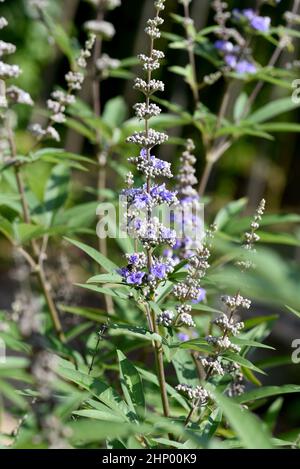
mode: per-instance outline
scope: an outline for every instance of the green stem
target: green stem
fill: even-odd
[[[170,413],[168,398],[167,394],[165,374],[164,368],[163,355],[163,351],[161,343],[157,341],[154,341],[154,347],[156,362],[157,372],[160,388],[161,397],[164,415],[165,417],[169,417]],[[147,311],[151,312],[150,313],[152,325],[153,329],[152,332],[159,334],[158,326],[157,325],[155,315],[153,310]]]
[[[32,267],[34,262],[34,272],[36,272],[38,279],[46,301],[48,307],[55,331],[62,342],[65,342],[65,338],[59,316],[54,301],[52,297],[50,288],[48,283],[43,265],[43,260],[38,246],[34,239],[31,244],[33,254],[36,259],[31,256],[22,248],[19,250],[24,256],[27,261],[32,260],[29,262]],[[29,207],[26,199],[25,188],[19,166],[15,166],[15,176],[22,207],[24,223],[30,224],[31,220]],[[10,125],[7,125],[8,140],[12,158],[16,158],[17,154],[13,133]]]

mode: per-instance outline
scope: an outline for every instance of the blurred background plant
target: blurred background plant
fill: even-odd
[[[122,435],[130,435],[126,447],[142,446],[146,441],[137,441],[132,421],[128,421],[124,400],[119,406],[119,397],[108,387],[94,379],[104,375],[108,383],[113,381],[118,368],[115,357],[117,348],[121,373],[134,373],[124,354],[139,365],[148,404],[159,410],[159,395],[154,393],[156,377],[140,367],[152,359],[142,347],[149,338],[142,327],[140,312],[121,292],[112,298],[104,287],[98,287],[98,294],[72,286],[110,268],[101,257],[98,266],[63,237],[77,238],[108,256],[111,262],[121,266],[123,254],[131,249],[130,240],[111,240],[102,245],[96,237],[96,209],[99,201],[117,202],[117,194],[130,167],[126,157],[135,155],[134,147],[125,143],[126,138],[142,126],[132,115],[131,107],[137,100],[131,81],[136,74],[137,54],[143,51],[144,26],[153,9],[153,0],[116,2],[78,1],[52,0],[37,8],[38,1],[11,0],[0,4],[0,16],[7,18],[8,26],[1,30],[1,39],[17,45],[16,53],[7,61],[19,65],[24,72],[13,83],[29,92],[35,104],[34,109],[17,103],[8,117],[12,123],[32,221],[22,224],[22,209],[9,162],[2,157],[0,183],[0,254],[1,258],[0,308],[3,312],[0,335],[13,354],[0,368],[0,393],[6,410],[4,424],[12,419],[13,434],[5,427],[6,440],[22,448],[32,444],[32,435],[40,428],[45,436],[33,442],[35,447],[57,447],[59,440],[84,441],[85,446],[95,444],[95,424],[97,440],[109,438],[108,446],[121,445]],[[260,6],[272,25],[267,35],[260,31],[250,39],[255,63],[264,66],[252,74],[240,76],[235,71],[224,67],[223,57],[214,44],[218,40],[214,19],[218,2],[169,0],[166,7],[163,39],[159,43],[167,58],[157,76],[168,85],[159,103],[164,112],[154,119],[156,130],[168,129],[170,137],[161,154],[176,170],[187,137],[196,143],[196,173],[200,182],[207,167],[207,155],[222,145],[222,157],[212,165],[200,191],[204,194],[207,222],[215,221],[218,228],[211,270],[205,284],[210,306],[219,308],[216,294],[235,290],[237,271],[227,263],[237,255],[237,245],[250,223],[252,214],[263,197],[267,200],[267,213],[262,222],[259,233],[262,242],[255,272],[247,272],[243,281],[243,289],[254,301],[247,325],[258,327],[256,339],[276,348],[276,352],[260,348],[251,353],[251,359],[269,374],[258,377],[264,385],[300,384],[298,365],[291,362],[291,341],[300,336],[299,258],[300,254],[299,165],[297,150],[299,135],[299,104],[292,101],[292,81],[298,78],[299,20],[286,14],[294,9],[300,14],[298,1],[260,2],[228,1],[228,9]],[[33,122],[45,127],[49,118],[46,103],[54,88],[65,88],[64,76],[73,68],[89,30],[97,35],[96,43],[78,99],[66,109],[66,123],[56,125],[64,150],[54,140],[42,145],[26,130]],[[250,405],[281,438],[295,442],[300,429],[300,416],[295,394],[267,401],[263,395]],[[45,261],[47,284],[66,335],[66,343],[62,344],[53,334],[48,314],[49,301],[32,279],[32,268],[17,247],[46,242]],[[126,422],[120,435],[116,424],[101,430],[101,423],[81,421],[70,430],[63,425],[73,411],[76,416],[98,418]],[[183,428],[173,429],[166,421],[161,434],[145,444],[164,444],[163,432],[174,431],[179,439],[187,437]],[[203,305],[196,313],[198,329],[207,330],[210,311]],[[185,401],[171,387],[168,392],[176,397],[173,412],[181,416],[177,406],[187,409]],[[246,103],[259,81],[264,82],[249,110]],[[45,349],[56,350],[60,356],[58,364],[45,355]],[[168,382],[175,387],[174,373],[168,365]],[[39,379],[54,387],[51,391],[39,388]],[[275,66],[270,67],[269,58],[279,48]],[[95,366],[91,378],[87,372],[95,354]],[[224,426],[218,436],[233,436]],[[257,385],[257,379],[248,372],[249,382]],[[95,350],[98,342],[101,348],[101,361]],[[55,409],[54,419],[43,419]],[[111,328],[108,336],[103,325]],[[201,444],[194,435],[193,444]],[[40,318],[32,325],[33,316]]]

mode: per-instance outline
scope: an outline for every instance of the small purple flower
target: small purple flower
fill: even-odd
[[[246,60],[242,60],[238,62],[235,67],[235,71],[240,74],[242,74],[246,73],[251,74],[256,73],[257,70],[255,66],[250,62]]]
[[[161,170],[165,169],[168,165],[168,163],[162,160],[155,157],[151,157],[151,162],[152,162],[154,167],[160,170]]]
[[[126,279],[130,272],[129,271],[126,267],[122,267],[124,268],[117,269],[117,273],[122,276],[122,277]]]
[[[135,272],[128,274],[126,280],[128,284],[137,285],[141,285],[145,274],[144,272]]]
[[[232,42],[228,41],[221,40],[217,40],[215,43],[215,47],[219,50],[223,52],[231,52],[234,50],[234,46]]]
[[[177,337],[179,341],[184,342],[190,340],[190,338],[188,334],[181,332],[177,334]]]
[[[174,197],[174,193],[171,191],[164,189],[159,193],[159,195],[163,201],[169,203],[173,201]]]
[[[229,54],[224,57],[224,59],[226,64],[233,69],[236,67],[237,63],[237,59],[235,55]]]
[[[242,10],[242,15],[250,21],[257,16],[258,15],[256,15],[254,10],[250,8]]]
[[[142,220],[140,219],[134,219],[133,225],[136,230],[139,230],[141,228],[142,224]]]
[[[254,16],[250,22],[251,27],[256,30],[262,32],[268,32],[270,27],[271,21],[270,17]]]
[[[143,193],[138,194],[135,196],[133,204],[136,208],[141,209],[145,208],[150,203],[151,199],[150,195],[145,192],[146,193],[141,192]]]
[[[176,233],[175,231],[165,227],[161,229],[161,237],[165,240],[174,240],[175,243],[176,237]]]
[[[139,258],[138,254],[133,254],[131,255],[130,255],[128,259],[130,264],[131,264],[135,265],[139,259]]]
[[[144,148],[143,148],[140,153],[140,156],[143,158],[147,158],[147,150]]]
[[[205,299],[206,295],[206,290],[202,288],[199,288],[199,293],[197,299],[193,300],[192,301],[193,304],[197,304],[201,302]]]
[[[165,278],[167,274],[168,268],[165,264],[161,263],[156,263],[151,269],[151,273],[154,277],[159,279],[161,280]]]

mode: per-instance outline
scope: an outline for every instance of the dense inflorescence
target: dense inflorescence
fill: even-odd
[[[198,181],[195,175],[196,170],[194,166],[196,162],[196,158],[194,154],[195,146],[192,140],[188,139],[184,150],[180,158],[180,164],[179,171],[176,177],[177,181],[176,187],[179,204],[179,209],[174,213],[177,236],[176,246],[168,253],[179,260],[186,259],[193,256],[196,249],[201,247],[203,227],[202,206],[200,197],[197,191],[194,187]]]
[[[160,81],[152,78],[152,72],[158,69],[164,56],[162,52],[154,48],[154,41],[160,37],[160,27],[163,23],[160,13],[164,8],[164,1],[155,1],[156,14],[155,18],[148,20],[145,31],[150,39],[150,49],[148,55],[140,54],[139,59],[145,72],[145,78],[136,78],[134,88],[140,91],[146,100],[134,105],[135,114],[138,119],[144,122],[144,130],[135,133],[128,137],[127,141],[140,147],[139,155],[130,157],[129,161],[135,165],[137,170],[144,176],[145,182],[142,187],[134,187],[134,180],[131,172],[126,177],[127,188],[122,191],[122,196],[126,206],[126,228],[128,232],[144,249],[143,253],[136,252],[126,256],[128,262],[127,266],[119,270],[124,282],[129,285],[141,288],[146,297],[153,295],[158,284],[166,280],[174,268],[174,260],[164,256],[154,255],[153,250],[166,244],[174,246],[176,239],[176,231],[161,222],[155,211],[160,207],[171,207],[177,204],[177,193],[168,189],[165,183],[155,183],[154,179],[163,177],[172,178],[171,167],[170,163],[163,161],[152,154],[153,148],[167,141],[168,137],[165,133],[157,131],[149,126],[149,121],[160,114],[161,110],[159,106],[150,101],[155,92],[164,90],[164,84]]]
[[[261,16],[254,10],[249,8],[241,10],[235,9],[232,12],[228,11],[227,3],[220,0],[216,0],[211,4],[215,11],[215,21],[219,27],[216,32],[218,39],[215,43],[215,46],[223,58],[225,66],[225,70],[233,71],[239,74],[251,74],[256,73],[257,67],[254,63],[248,37],[256,33],[263,34],[269,32],[271,21],[270,17]],[[228,20],[232,21],[235,27],[228,26]]]

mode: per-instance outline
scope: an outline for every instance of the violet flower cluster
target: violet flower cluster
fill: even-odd
[[[155,18],[148,20],[145,31],[150,39],[150,50],[148,55],[142,54],[138,55],[146,76],[142,78],[136,78],[134,88],[140,91],[146,100],[137,104],[134,107],[137,118],[145,123],[144,131],[136,132],[126,140],[140,147],[139,155],[131,157],[129,161],[135,165],[138,172],[144,176],[146,182],[140,187],[134,187],[134,179],[131,172],[126,177],[127,188],[122,191],[123,202],[126,207],[126,229],[129,235],[135,239],[137,248],[143,248],[142,252],[136,252],[126,255],[127,265],[119,270],[123,282],[141,290],[145,298],[152,297],[158,285],[166,280],[169,274],[173,272],[175,263],[173,259],[159,254],[159,247],[167,244],[172,247],[176,242],[176,231],[160,221],[157,210],[162,207],[170,207],[177,203],[176,192],[171,191],[167,188],[165,183],[154,182],[155,179],[163,177],[172,178],[170,164],[153,155],[153,148],[167,141],[168,137],[165,133],[159,132],[150,127],[149,120],[160,114],[161,110],[151,99],[155,92],[164,90],[164,83],[152,78],[152,72],[160,67],[160,62],[165,55],[154,47],[155,40],[159,38],[161,33],[159,28],[163,23],[160,13],[164,8],[164,1],[154,1],[156,12]]]
[[[195,175],[196,170],[194,166],[196,162],[196,158],[193,152],[195,148],[194,142],[189,138],[186,143],[186,147],[180,158],[180,166],[179,171],[176,177],[177,181],[176,187],[179,204],[179,209],[174,213],[174,217],[176,232],[180,234],[172,250],[166,251],[166,255],[173,256],[173,258],[179,262],[183,259],[187,259],[193,256],[196,249],[201,248],[201,234],[203,230],[202,207],[200,197],[194,186],[199,182]]]
[[[240,10],[235,8],[232,13],[234,18],[243,24],[251,28],[252,30],[263,33],[267,33],[269,31],[271,23],[271,18],[267,16],[261,16],[252,9],[250,8]]]
[[[216,13],[215,20],[219,27],[216,32],[218,39],[215,43],[216,48],[224,60],[225,68],[238,74],[253,74],[257,72],[257,67],[254,63],[252,56],[252,52],[249,46],[249,41],[245,40],[246,34],[249,35],[256,33],[266,33],[270,30],[271,20],[268,16],[261,16],[252,9],[245,9],[241,10],[235,9],[231,12],[227,11],[227,3],[220,0],[215,0],[212,5]],[[234,21],[237,26],[241,29],[242,33],[236,28],[227,26],[227,22],[230,20]]]

